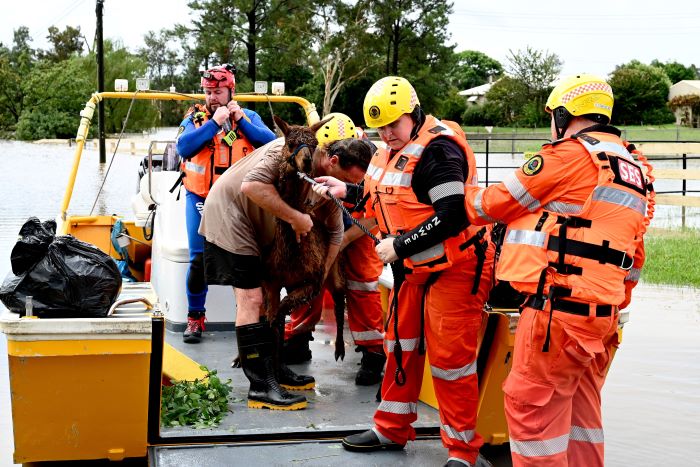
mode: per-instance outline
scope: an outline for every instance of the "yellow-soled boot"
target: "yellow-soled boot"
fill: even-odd
[[[236,330],[241,366],[250,383],[250,387],[248,395],[248,408],[266,408],[274,410],[298,410],[306,408],[307,404],[306,398],[302,395],[291,394],[281,387],[275,376],[273,360],[273,336],[268,323],[262,322],[238,327]]]

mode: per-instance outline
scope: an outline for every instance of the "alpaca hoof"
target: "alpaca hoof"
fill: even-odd
[[[237,356],[231,363],[231,367],[234,368],[241,368],[241,363],[240,356]]]
[[[343,348],[341,349],[336,349],[335,352],[335,361],[338,361],[339,359],[342,361],[344,361],[345,353],[345,349]]]

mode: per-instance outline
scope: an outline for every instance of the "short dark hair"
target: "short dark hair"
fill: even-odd
[[[372,152],[368,144],[360,140],[348,138],[334,142],[327,147],[328,158],[334,155],[338,156],[340,167],[343,169],[348,169],[353,166],[357,166],[366,171],[372,156]]]

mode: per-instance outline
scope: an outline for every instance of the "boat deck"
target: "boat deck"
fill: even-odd
[[[248,382],[241,369],[231,367],[231,361],[237,354],[235,332],[204,332],[202,342],[198,344],[184,344],[180,333],[166,331],[166,341],[199,363],[216,370],[221,379],[231,379],[233,388],[230,406],[231,412],[216,429],[197,429],[186,427],[161,428],[161,437],[167,442],[168,438],[195,436],[205,441],[207,437],[216,438],[223,435],[251,435],[251,443],[159,447],[151,456],[150,465],[189,465],[205,458],[208,466],[231,465],[232,458],[242,465],[260,465],[272,463],[276,465],[396,465],[419,466],[442,465],[448,457],[438,436],[426,436],[408,444],[406,450],[398,452],[354,453],[343,450],[337,435],[329,437],[329,432],[359,431],[372,427],[372,417],[377,406],[376,395],[379,386],[364,387],[355,385],[354,378],[360,363],[361,353],[354,352],[347,324],[345,333],[346,349],[345,361],[336,362],[333,355],[334,351],[335,321],[328,309],[314,332],[315,340],[309,343],[313,356],[310,362],[290,366],[295,372],[313,375],[317,382],[315,390],[303,392],[310,404],[304,411],[276,411],[247,408]],[[415,429],[439,427],[438,411],[420,401]],[[510,466],[509,451],[507,445],[485,449],[495,466]],[[268,434],[303,434],[306,440],[261,443],[256,441]]]

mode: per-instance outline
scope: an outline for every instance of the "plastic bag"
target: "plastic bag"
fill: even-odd
[[[47,245],[46,233],[51,231],[49,222],[41,223],[35,218],[30,218],[19,231],[22,236],[13,250],[12,265],[13,273],[8,274],[0,289],[0,299],[10,311],[24,315],[26,296],[32,296],[34,315],[46,318],[73,317],[104,317],[119,295],[122,283],[118,268],[111,257],[94,246],[78,240],[70,235],[54,237],[51,232],[51,240]],[[44,247],[46,252],[41,257],[37,258]],[[28,267],[30,259],[37,259]]]
[[[30,217],[21,228],[19,234],[20,238],[14,247],[11,253],[11,260],[12,270],[15,275],[21,275],[46,255],[49,246],[54,238],[56,230],[56,223],[53,219],[42,223],[37,217]]]

